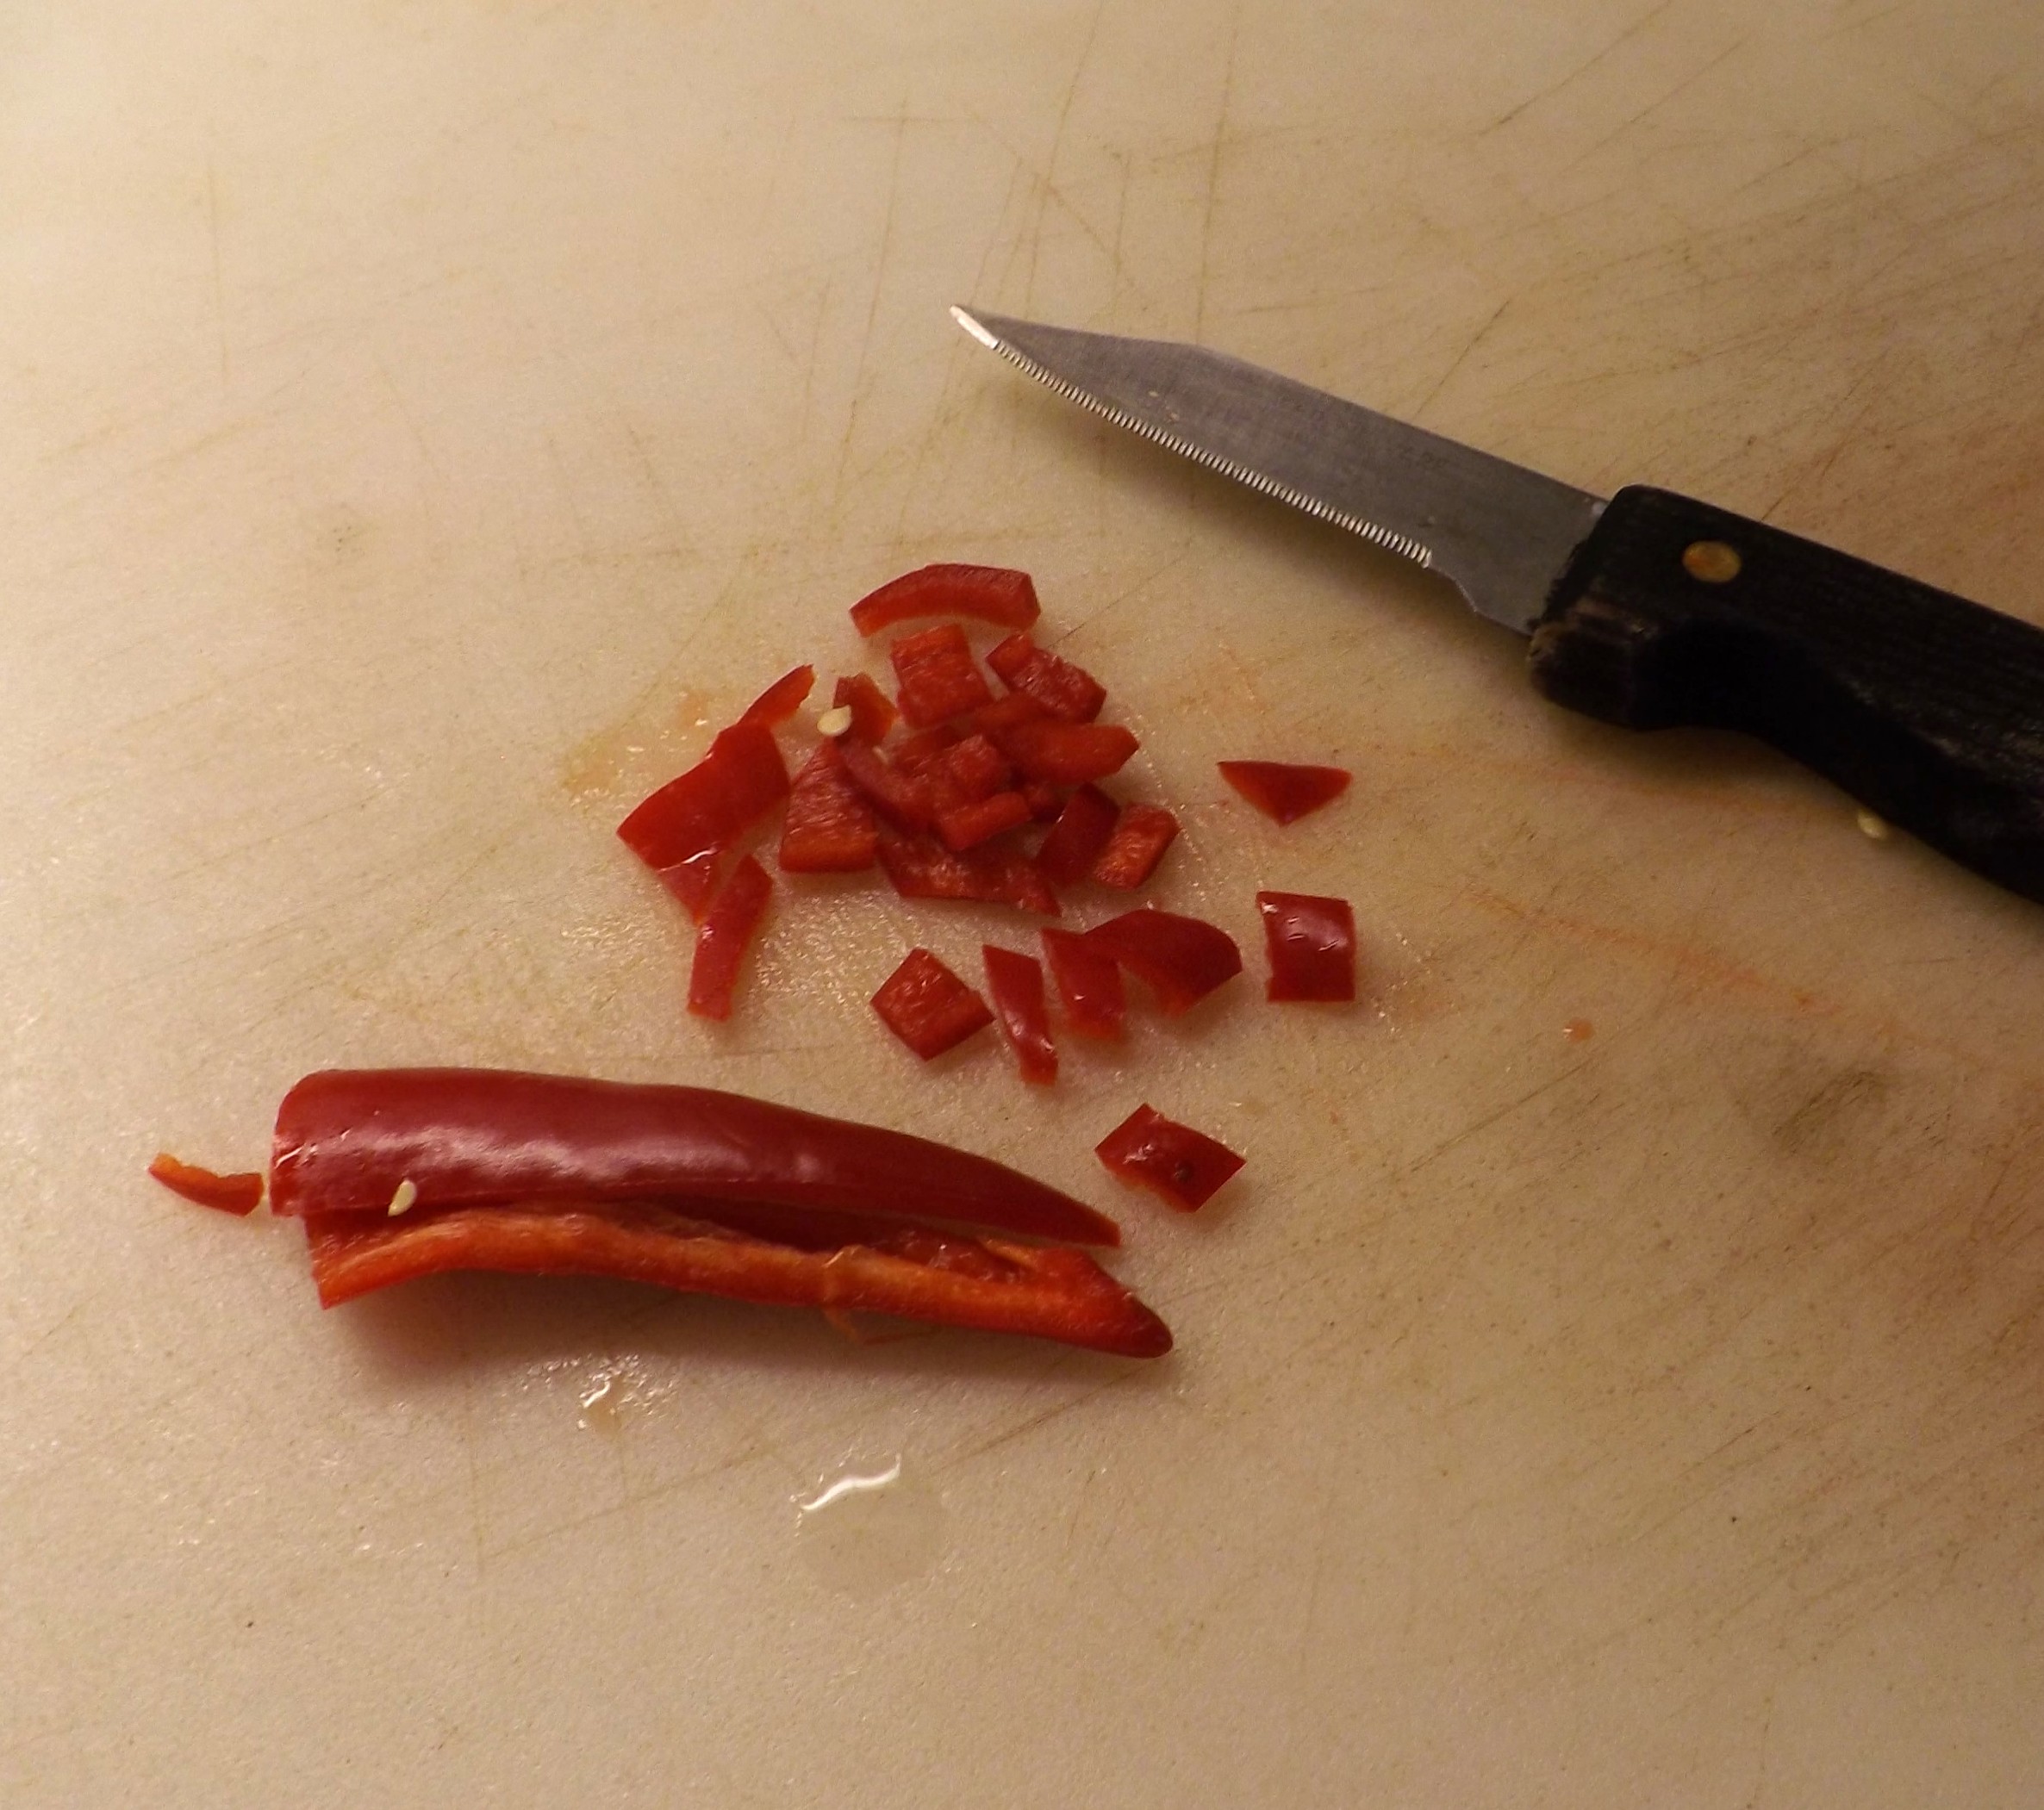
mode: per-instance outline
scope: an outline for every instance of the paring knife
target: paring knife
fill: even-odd
[[[1195,346],[1067,330],[953,308],[961,327],[1054,390],[1175,451],[1445,575],[1480,614],[1529,638],[1532,682],[1547,698],[1597,718],[1642,730],[1687,725],[1744,731],[1823,774],[1884,818],[2014,893],[2044,901],[2044,630],[1748,519],[1657,488],[1629,486],[1606,500],[1240,361]]]

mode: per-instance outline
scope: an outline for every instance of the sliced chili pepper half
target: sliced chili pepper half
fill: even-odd
[[[394,1221],[321,1214],[307,1220],[311,1269],[322,1305],[332,1307],[371,1291],[455,1269],[605,1277],[763,1303],[881,1313],[944,1325],[1020,1334],[1130,1357],[1156,1357],[1170,1349],[1170,1332],[1150,1309],[1081,1252],[954,1235],[812,1210],[734,1208],[718,1203],[576,1202],[421,1210]]]
[[[1038,1085],[1052,1085],[1057,1078],[1059,1059],[1048,1023],[1043,966],[1031,956],[994,945],[984,945],[982,954],[993,1005],[1025,1081]]]
[[[869,675],[861,673],[838,679],[833,694],[833,706],[850,707],[853,718],[849,733],[856,740],[874,746],[884,741],[898,718],[897,707]]]
[[[1144,981],[1154,993],[1160,1009],[1168,1016],[1181,1015],[1243,969],[1239,948],[1225,932],[1203,921],[1151,908],[1143,908],[1112,918],[1086,933],[1088,942]]]
[[[1119,967],[1112,955],[1090,942],[1085,935],[1048,927],[1040,933],[1047,963],[1068,1022],[1074,1033],[1094,1039],[1111,1041],[1123,1037],[1125,1015],[1125,992]]]
[[[896,639],[888,650],[899,682],[899,704],[903,717],[913,728],[927,728],[992,702],[992,694],[972,655],[963,631],[954,623],[949,623]]]
[[[1177,821],[1170,812],[1153,805],[1136,805],[1123,811],[1093,867],[1092,876],[1098,883],[1120,890],[1136,890],[1147,882],[1178,833]]]
[[[1343,899],[1275,892],[1259,892],[1256,899],[1264,927],[1270,970],[1266,998],[1274,1002],[1350,1002],[1355,998],[1355,935],[1351,905]]]
[[[150,1176],[188,1201],[240,1216],[251,1214],[260,1203],[264,1191],[264,1176],[259,1172],[221,1174],[184,1162],[167,1153],[159,1153],[147,1166]]]
[[[1244,1166],[1245,1160],[1205,1134],[1165,1117],[1144,1103],[1096,1147],[1096,1154],[1110,1171],[1128,1185],[1145,1187],[1180,1210],[1195,1211]]]
[[[1223,779],[1252,805],[1284,825],[1325,805],[1348,788],[1352,776],[1349,771],[1337,768],[1256,761],[1225,761],[1217,763]]]
[[[757,859],[749,854],[743,857],[712,899],[697,930],[688,999],[688,1011],[693,1015],[719,1021],[728,1020],[739,967],[769,904],[774,883]]]
[[[851,619],[861,635],[868,637],[903,621],[928,617],[962,617],[1015,629],[1025,629],[1036,621],[1041,610],[1030,575],[1019,570],[961,563],[939,563],[923,567],[887,582],[851,606]]]
[[[768,687],[742,712],[739,721],[763,723],[770,726],[784,723],[793,717],[813,687],[815,674],[813,666],[805,664],[792,669]]]
[[[1071,722],[1089,723],[1098,716],[1106,701],[1106,691],[1091,675],[1049,650],[1039,647],[1026,633],[1017,633],[997,644],[988,653],[987,664],[1011,691],[1031,695],[1055,717]]]
[[[837,742],[825,740],[795,775],[791,786],[776,860],[782,871],[795,873],[855,872],[875,865],[878,831],[869,800],[845,772],[844,756]]]
[[[986,1001],[928,949],[919,947],[913,949],[871,998],[874,1009],[899,1039],[925,1061],[942,1054],[994,1022]]]
[[[1112,836],[1120,809],[1114,800],[1096,787],[1084,784],[1070,793],[1035,855],[1038,869],[1056,886],[1070,886],[1088,877]]]
[[[519,1201],[704,1197],[939,1220],[1017,1235],[1107,1245],[1119,1241],[1113,1222],[1068,1195],[982,1157],[901,1133],[713,1090],[491,1070],[403,1069],[319,1072],[296,1083],[278,1107],[271,1167],[271,1208],[280,1215],[385,1214],[406,1181],[417,1210]]]

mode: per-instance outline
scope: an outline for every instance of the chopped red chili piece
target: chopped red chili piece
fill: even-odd
[[[1156,806],[1137,805],[1123,810],[1092,870],[1093,878],[1100,884],[1122,890],[1137,889],[1147,881],[1179,831],[1177,823],[1171,812]]]
[[[1343,899],[1260,891],[1256,899],[1263,922],[1271,971],[1266,994],[1270,1001],[1347,1002],[1355,998],[1355,937],[1352,908]]]
[[[1168,1016],[1180,1015],[1242,970],[1239,948],[1225,931],[1202,921],[1150,907],[1121,914],[1087,932],[1087,942],[1143,980],[1152,990],[1160,1009]]]
[[[999,643],[987,656],[987,664],[1011,690],[1032,697],[1054,716],[1070,722],[1089,723],[1098,716],[1107,697],[1105,688],[1087,673],[1049,650],[1038,647],[1028,634],[1019,632]]]
[[[943,1054],[992,1023],[993,1015],[983,998],[927,949],[919,947],[913,949],[871,998],[875,1010],[894,1034],[923,1060]]]
[[[1131,731],[1119,725],[1075,724],[1046,718],[987,732],[1026,777],[1062,784],[1079,784],[1103,778],[1120,769],[1140,745]]]
[[[1032,818],[1040,822],[1053,822],[1062,813],[1066,796],[1063,789],[1048,781],[1029,780],[1023,781],[1019,789],[1029,804]]]
[[[899,705],[904,718],[915,729],[932,726],[991,702],[993,694],[973,657],[963,631],[952,622],[897,639],[889,650],[899,683]]]
[[[845,776],[887,818],[909,830],[926,830],[933,820],[933,804],[929,787],[919,776],[904,772],[876,750],[862,743],[848,740],[838,744]]]
[[[1179,1210],[1195,1211],[1244,1166],[1244,1159],[1200,1132],[1166,1118],[1144,1104],[1098,1145],[1095,1151],[1104,1164],[1124,1182],[1148,1188]]]
[[[1049,967],[1070,1029],[1078,1035],[1100,1040],[1119,1040],[1124,1034],[1125,993],[1120,971],[1112,956],[1091,943],[1085,935],[1047,927],[1040,933]]]
[[[876,745],[883,741],[896,722],[898,712],[893,701],[868,674],[861,673],[838,679],[833,695],[833,706],[850,707],[853,716],[849,734],[858,741]]]
[[[938,810],[936,815],[937,828],[946,846],[954,852],[963,852],[1000,833],[1031,821],[1027,802],[1019,792],[1006,791],[980,800],[966,800]]]
[[[712,899],[697,930],[687,1007],[692,1015],[720,1021],[728,1019],[739,966],[769,904],[773,881],[755,857],[745,855]]]
[[[1044,721],[1049,714],[1041,704],[1025,694],[1013,693],[972,712],[966,721],[973,731],[988,736],[999,745],[1003,733],[1022,724]]]
[[[882,1313],[939,1324],[1020,1334],[1131,1357],[1156,1357],[1170,1348],[1169,1331],[1150,1309],[1081,1251],[965,1237],[907,1224],[888,1228],[833,1213],[730,1209],[721,1203],[583,1202],[538,1207],[528,1204],[420,1210],[395,1221],[323,1215],[307,1220],[311,1268],[322,1306],[331,1307],[379,1288],[454,1269],[605,1277],[763,1303]]]
[[[983,945],[982,952],[993,1005],[1025,1081],[1039,1085],[1054,1084],[1058,1072],[1057,1054],[1048,1024],[1043,967],[1033,957],[994,945]]]
[[[1226,761],[1217,763],[1222,777],[1248,802],[1281,824],[1287,824],[1329,803],[1349,787],[1352,774],[1338,768],[1254,761]]]
[[[1018,570],[960,563],[942,563],[925,566],[890,581],[851,606],[850,614],[861,636],[869,636],[904,620],[936,616],[963,617],[1012,628],[1026,628],[1038,618],[1040,608],[1030,575]]]
[[[901,771],[920,776],[942,762],[947,752],[962,739],[957,731],[945,724],[908,733],[889,751],[892,761]]]
[[[1087,783],[1071,793],[1052,827],[1038,849],[1036,858],[1039,870],[1056,886],[1071,886],[1088,877],[1112,836],[1120,809],[1114,801],[1097,787]]]
[[[728,847],[749,825],[788,793],[788,777],[776,737],[763,722],[741,723],[720,733],[703,760],[646,798],[620,824],[617,834],[697,917],[714,889],[717,867]]]
[[[814,683],[813,667],[805,664],[794,669],[767,688],[747,708],[738,719],[742,722],[759,722],[773,726],[790,719],[808,695]]]
[[[221,1174],[184,1162],[167,1153],[159,1153],[147,1166],[150,1176],[188,1201],[240,1216],[251,1214],[261,1201],[265,1178],[259,1172]]]
[[[277,1112],[271,1166],[271,1207],[280,1215],[385,1215],[402,1182],[412,1182],[418,1209],[554,1200],[622,1200],[692,1197],[931,1218],[1031,1236],[1109,1245],[1119,1241],[1112,1222],[1069,1197],[996,1162],[911,1135],[714,1090],[486,1070],[327,1071],[306,1077],[288,1092]]]
[[[976,801],[1011,788],[1015,774],[1004,756],[983,734],[974,733],[948,748],[942,756],[947,770],[966,799]]]
[[[876,849],[880,864],[897,893],[903,897],[1006,904],[1044,916],[1057,917],[1061,911],[1055,893],[1031,862],[1013,849],[988,844],[954,852],[928,837],[905,837],[883,830]]]
[[[787,873],[859,872],[875,865],[877,835],[874,815],[865,796],[851,780],[838,742],[826,739],[795,775],[791,786],[777,855],[778,865]]]

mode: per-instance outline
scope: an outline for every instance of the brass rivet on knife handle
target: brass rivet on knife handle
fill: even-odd
[[[1630,487],[1614,497],[1560,578],[1529,647],[1530,677],[1543,695],[1594,717],[1641,729],[1695,725],[1753,734],[1832,781],[1878,815],[2011,890],[2044,902],[2044,630],[1807,540],[1668,492]],[[1729,573],[1712,546],[1737,562]]]
[[[1737,577],[1744,563],[1736,549],[1723,541],[1706,539],[1692,542],[1683,550],[1681,564],[1691,575],[1701,582],[1712,584],[1724,584]]]

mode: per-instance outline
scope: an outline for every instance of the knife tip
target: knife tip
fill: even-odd
[[[950,311],[953,319],[965,332],[988,349],[1000,351],[1000,341],[968,309],[957,305],[951,305]]]

